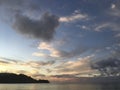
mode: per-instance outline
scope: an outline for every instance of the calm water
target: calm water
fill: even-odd
[[[82,84],[84,85],[80,84],[0,84],[0,90],[120,90],[120,85],[118,84],[112,85],[114,84],[104,85],[96,85],[90,84],[92,85],[88,84]]]

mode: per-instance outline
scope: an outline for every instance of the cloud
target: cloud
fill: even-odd
[[[107,11],[108,14],[117,18],[120,17],[120,2],[118,1],[115,3],[111,4],[111,9]]]
[[[115,3],[114,5],[113,3],[111,6],[111,9],[115,9],[116,7]]]
[[[118,67],[120,63],[120,60],[114,59],[108,59],[106,60],[102,60],[98,61],[93,64],[93,68],[100,68],[113,67]]]
[[[45,75],[49,75],[55,71],[51,68],[55,66],[53,65],[57,63],[56,62],[52,60],[50,61],[33,61],[35,60],[27,61],[23,61],[17,60],[16,59],[17,63],[12,62],[12,59],[6,58],[0,58],[0,71],[3,72],[8,72],[21,74],[25,74],[33,77],[37,79],[44,78],[45,78]]]
[[[12,25],[13,29],[19,33],[30,38],[40,39],[48,41],[52,40],[56,31],[56,29],[59,25],[59,17],[48,12],[42,11],[41,10],[39,5],[35,2],[33,3],[32,1],[28,0],[10,0],[12,1],[6,0],[0,0],[0,7],[4,9],[2,10],[0,9],[2,13],[1,15],[3,14],[4,16],[3,17],[8,20],[4,20],[11,23],[8,24]]]
[[[75,57],[79,55],[86,50],[86,48],[82,48],[81,50],[81,47],[77,47],[74,49],[70,51],[67,51],[59,49],[56,47],[55,48],[56,43],[51,43],[53,44],[46,42],[41,42],[38,47],[39,51],[40,52],[35,52],[32,54],[33,56],[42,57],[49,59],[49,58],[52,59],[64,59],[72,57]]]
[[[32,77],[40,79],[41,78],[45,78],[47,76],[43,74],[41,74],[37,72],[38,73],[33,74]]]
[[[119,33],[114,36],[119,38],[120,37],[120,33]]]
[[[45,61],[47,62],[39,61],[28,61],[30,62],[26,62],[25,64],[35,68],[39,68],[43,66],[50,66],[56,63],[54,62],[56,61]]]
[[[41,42],[43,43],[40,43],[38,49],[42,50],[46,50],[49,51],[50,55],[48,56],[55,57],[60,57],[60,52],[52,46],[52,45],[45,42]]]
[[[110,14],[112,16],[116,17],[120,17],[119,14],[120,16],[120,10],[116,8],[117,9],[113,9],[113,10],[108,12],[108,14]]]
[[[11,22],[13,22],[11,21],[14,18],[14,16],[16,13],[20,12],[20,13],[24,13],[26,10],[27,9],[32,7],[29,6],[31,2],[28,2],[28,0],[0,0],[0,11],[1,11],[1,14],[0,15],[1,15],[1,18],[3,18],[4,17],[4,19]],[[26,2],[28,5],[26,5]],[[32,12],[32,11],[31,11]],[[4,15],[4,16],[3,15]],[[3,17],[2,16],[3,16]],[[12,19],[11,18],[12,18]]]
[[[1,61],[0,59],[0,65],[10,64],[10,63],[6,61]]]
[[[22,4],[22,6],[25,1],[25,0],[10,0],[12,1],[8,0],[0,0],[0,5],[3,5],[12,7],[17,6]],[[27,1],[29,0],[26,0]]]
[[[47,55],[43,53],[39,52],[35,52],[31,55],[39,57],[47,57]]]
[[[34,12],[32,11],[40,11],[40,6],[36,3],[34,2],[33,4],[33,1],[29,0],[0,0],[0,7],[4,8],[4,10],[8,10],[9,13],[9,9],[11,13],[11,10],[14,15],[17,11],[19,11],[25,13],[25,11],[29,12],[28,11]]]
[[[120,27],[118,23],[120,22],[117,23],[113,22],[105,22],[107,23],[97,24],[99,25],[95,28],[95,32],[96,31],[108,30],[109,29],[113,31],[120,31],[119,29]]]
[[[6,64],[4,63],[9,64],[17,64],[18,62],[18,61],[13,59],[2,57],[0,57],[0,63],[2,63]],[[20,62],[20,61],[19,60],[19,62]]]
[[[62,74],[74,74],[85,73],[89,72],[89,74],[92,70],[90,68],[90,63],[91,59],[95,56],[93,55],[89,55],[91,56],[87,56],[82,58],[78,58],[78,60],[74,61],[69,61],[61,62],[61,64],[59,64],[59,65],[55,67],[57,73]]]
[[[60,22],[66,22],[67,23],[81,20],[86,20],[87,16],[88,17],[86,14],[82,14],[79,12],[76,13],[76,10],[75,13],[71,14],[73,15],[61,17],[59,19]]]
[[[62,50],[58,50],[58,49],[54,47],[54,45],[47,42],[41,42],[38,47],[39,50],[42,51],[47,51],[50,53],[38,52],[33,53],[34,56],[36,56],[49,57],[58,58],[67,56],[68,54],[68,53]]]
[[[102,60],[91,62],[91,68],[93,69],[97,69],[101,74],[101,75],[105,76],[116,75],[120,72],[120,65],[119,67],[120,63],[120,60],[115,58],[107,58],[109,59]]]
[[[23,35],[33,38],[41,39],[46,40],[48,41],[52,39],[54,34],[56,30],[55,30],[59,24],[58,17],[47,12],[43,14],[39,20],[35,20],[31,19],[28,17],[23,15],[17,14],[15,20],[13,27],[15,30]]]
[[[73,75],[71,74],[62,74],[60,75],[51,75],[51,77],[62,78],[77,78],[74,73]]]

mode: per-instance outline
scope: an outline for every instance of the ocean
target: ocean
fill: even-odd
[[[0,84],[0,90],[120,90],[120,85],[118,84]]]

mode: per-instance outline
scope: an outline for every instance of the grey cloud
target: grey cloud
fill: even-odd
[[[38,64],[43,65],[52,65],[56,62],[54,61],[48,61],[46,62],[38,62]]]
[[[0,0],[0,8],[2,9],[3,7],[4,11],[5,12],[1,11],[2,13],[6,13],[6,15],[5,15],[6,17],[8,13],[10,18],[12,16],[15,14],[15,13],[19,11],[20,12],[24,11],[26,7],[27,9],[28,5],[25,5],[26,1],[28,4],[28,0]],[[29,3],[30,3],[30,2],[29,1]],[[30,7],[29,6],[29,8],[30,8]]]
[[[51,73],[53,71],[50,69],[46,69],[47,73]]]
[[[2,62],[3,62],[7,64],[14,63],[18,63],[18,61],[13,59],[2,57],[0,57],[0,59],[2,59],[1,63]],[[19,62],[20,62],[20,61],[19,60]]]
[[[119,27],[119,22],[115,23],[117,22],[107,22],[105,23],[99,24],[95,29],[95,31],[98,31],[111,29],[113,31],[119,31],[120,25]]]
[[[83,52],[85,51],[83,50],[78,50],[74,49],[76,50],[71,50],[70,52],[60,51],[60,56],[63,57],[67,58],[74,57],[79,55]]]
[[[53,75],[50,77],[62,78],[78,78],[74,75],[68,74],[63,74],[61,75]]]
[[[107,75],[108,76],[113,75],[117,75],[120,71],[120,65],[119,67],[120,63],[120,60],[115,58],[109,58],[105,60],[101,60],[94,62],[91,63],[91,68],[93,69],[97,69],[100,73],[101,75],[106,76]]]
[[[26,62],[26,65],[28,65],[32,67],[32,68],[36,68],[39,69],[41,67],[46,66],[50,66],[54,64],[56,62],[54,61],[50,60],[52,61],[45,61],[47,62],[39,61],[32,61]]]
[[[11,5],[9,6],[16,5],[20,5],[26,0],[0,0],[0,5]]]
[[[40,7],[36,2],[34,4],[32,0],[0,0],[0,8],[3,8],[3,10],[0,11],[5,14],[0,14],[1,15],[5,15],[1,17],[8,20],[4,20],[8,23],[10,22],[10,23],[17,32],[21,33],[21,34],[31,38],[40,39],[42,39],[48,41],[52,40],[53,37],[55,33],[56,29],[59,24],[59,18],[55,15],[51,14],[47,12],[43,14],[43,12]],[[4,13],[3,11],[4,10]]]
[[[47,12],[48,13],[44,13],[41,17],[41,19],[37,20],[30,19],[29,17],[23,15],[17,14],[19,15],[16,15],[15,21],[13,27],[14,29],[15,27],[15,30],[23,35],[33,38],[41,39],[46,40],[48,41],[52,39],[54,34],[56,30],[55,30],[59,24],[58,17]]]
[[[28,73],[28,71],[22,70],[18,70],[17,73],[23,74],[24,72],[24,74]]]
[[[110,59],[106,60],[102,60],[95,63],[95,67],[94,64],[92,68],[99,68],[112,67],[118,67],[120,63],[120,60],[114,59]]]
[[[16,10],[29,9],[34,10],[32,9],[36,10],[34,9],[38,10],[38,7],[40,10],[40,5],[39,7],[36,3],[32,3],[32,0],[0,0],[0,6],[1,6],[5,8],[9,8],[9,10]]]
[[[85,52],[86,51],[88,50],[86,48],[76,47],[76,48],[70,51],[58,50],[59,52],[59,56],[63,59],[74,57],[76,57]]]
[[[0,61],[0,64],[10,64],[10,62],[6,61]]]
[[[46,75],[42,74],[41,74],[37,73],[39,74],[34,74],[31,76],[36,77],[46,77]]]

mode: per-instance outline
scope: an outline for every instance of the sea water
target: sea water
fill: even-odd
[[[0,84],[0,90],[120,90],[120,85],[118,84]]]

